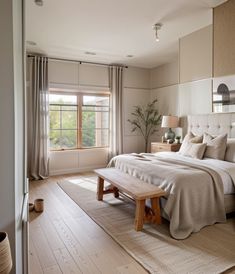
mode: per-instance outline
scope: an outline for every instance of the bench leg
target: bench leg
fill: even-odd
[[[119,189],[117,187],[113,187],[114,195],[115,198],[118,198],[119,196]]]
[[[103,199],[104,183],[104,179],[100,177],[98,177],[97,188],[97,199],[98,201],[102,201]]]
[[[136,200],[136,205],[135,222],[135,230],[138,231],[142,230],[144,222],[145,205],[145,200]]]
[[[153,211],[155,217],[155,221],[157,224],[161,224],[162,223],[161,216],[160,206],[159,202],[159,198],[157,197],[155,198],[151,198],[151,207]]]

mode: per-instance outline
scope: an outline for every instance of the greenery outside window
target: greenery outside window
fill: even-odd
[[[50,109],[50,150],[60,150],[84,148],[99,147],[109,147],[109,118],[110,112],[109,99],[109,95],[99,94],[100,95],[95,94],[65,93],[57,92],[59,93],[51,93],[49,97]]]

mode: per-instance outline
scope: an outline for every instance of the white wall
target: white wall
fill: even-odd
[[[109,90],[109,85],[108,68],[105,66],[99,66],[87,64],[79,64],[78,62],[50,61],[49,64],[49,77],[50,87],[55,89],[62,88],[69,90],[74,90],[105,91]],[[150,98],[150,70],[138,68],[130,67],[124,69],[123,76],[123,82],[124,88],[123,93],[123,104],[124,142],[124,153],[131,152],[140,152],[144,151],[144,145],[143,138],[137,133],[131,133],[130,125],[127,121],[134,105],[141,104],[148,102]],[[106,166],[108,161],[108,148],[96,148],[94,149],[87,149],[67,151],[52,151],[50,154],[50,174],[53,175],[84,171]]]
[[[0,32],[2,38],[0,44],[0,127],[1,136],[0,149],[2,155],[0,165],[0,172],[1,176],[0,181],[1,188],[0,193],[0,231],[6,231],[9,235],[13,259],[13,266],[12,273],[23,274],[22,265],[22,224],[20,216],[22,208],[23,196],[23,164],[24,160],[23,153],[24,146],[23,141],[23,103],[22,48],[22,1],[12,0],[2,0],[0,3]]]
[[[134,152],[138,153],[140,152],[144,152],[144,142],[143,138],[140,133],[136,132],[131,132],[131,124],[126,120],[132,119],[131,114],[134,106],[139,105],[144,105],[149,102],[150,98],[150,70],[138,68],[130,67],[124,70],[124,75],[123,106],[123,118],[124,134],[123,138],[124,148],[124,153],[130,153]]]
[[[165,64],[151,70],[151,81],[150,83],[151,89],[155,89],[163,87],[165,87],[177,84],[179,83],[179,62],[178,58],[175,60],[174,60],[170,63]]]

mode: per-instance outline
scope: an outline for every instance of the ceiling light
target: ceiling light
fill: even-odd
[[[157,23],[152,26],[154,27],[152,27],[155,32],[155,38],[158,43],[160,41],[158,33],[159,30],[161,29],[162,25],[161,23]]]
[[[34,0],[35,4],[39,6],[43,6],[43,0]]]
[[[26,41],[27,45],[34,46],[38,45],[35,43],[37,42],[32,41]]]
[[[96,55],[96,53],[94,52],[86,51],[85,54],[90,55]]]

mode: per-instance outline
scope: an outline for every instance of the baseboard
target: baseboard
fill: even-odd
[[[78,168],[68,169],[56,170],[50,171],[49,174],[51,176],[61,175],[77,173],[84,172],[90,172],[94,170],[94,169],[103,168],[107,166],[105,165],[95,165],[93,166],[84,167]]]

